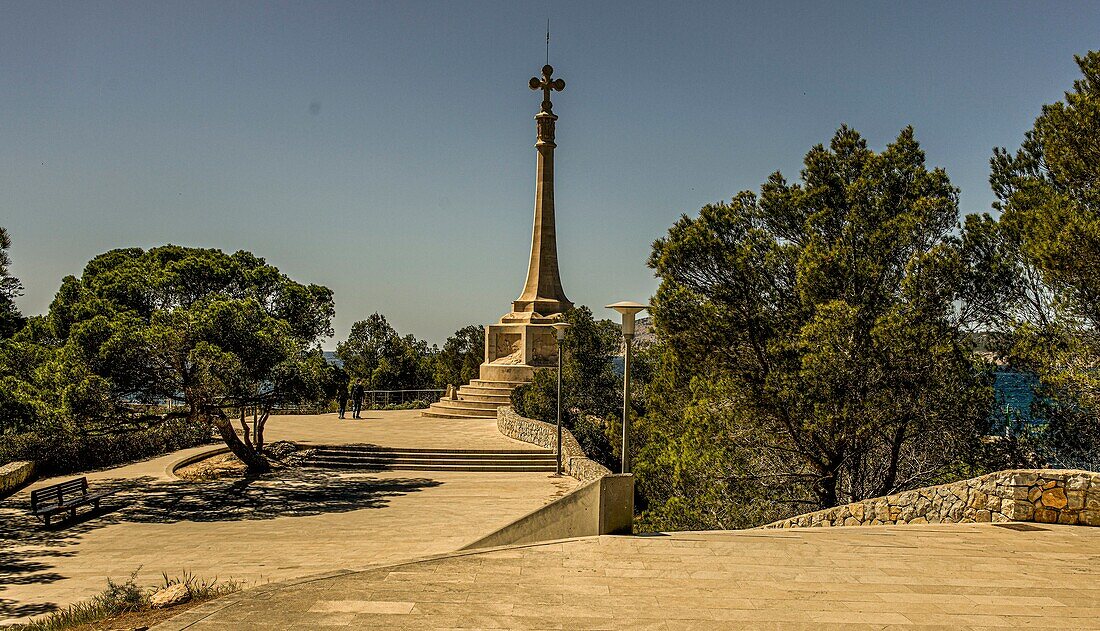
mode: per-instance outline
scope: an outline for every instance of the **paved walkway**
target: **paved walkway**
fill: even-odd
[[[206,604],[156,627],[153,631],[202,631],[298,629],[349,627],[360,629],[658,629],[667,630],[770,629],[809,630],[1100,629],[1100,527],[1046,526],[1018,530],[985,524],[684,533],[647,537],[601,537],[464,554],[246,592]]]
[[[354,569],[452,551],[569,491],[577,483],[571,478],[555,478],[543,473],[393,472],[351,473],[322,470],[296,470],[274,473],[252,481],[228,480],[198,484],[175,479],[165,471],[184,456],[217,446],[203,447],[88,475],[93,484],[121,489],[111,503],[122,508],[55,530],[44,530],[25,514],[30,489],[58,481],[45,479],[0,502],[0,624],[13,622],[94,595],[103,589],[106,577],[124,578],[140,567],[139,583],[158,584],[162,571],[174,577],[189,571],[199,578],[237,579],[253,585],[343,568]],[[266,434],[269,441],[287,439],[319,444],[367,443],[403,447],[502,448],[531,447],[500,435],[493,420],[448,420],[420,418],[417,411],[371,412],[366,419],[338,421],[334,415],[271,417]]]

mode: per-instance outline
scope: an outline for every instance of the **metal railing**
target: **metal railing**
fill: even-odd
[[[378,408],[390,405],[397,405],[421,401],[427,404],[438,402],[446,390],[440,389],[420,389],[418,390],[371,390],[365,391],[363,405],[367,408]]]
[[[368,409],[376,409],[388,406],[422,402],[425,407],[440,400],[445,392],[445,389],[414,389],[410,390],[368,390],[364,392],[363,408]],[[273,406],[270,410],[271,414],[316,414],[337,410],[337,403],[331,400],[327,403],[298,405],[294,404],[281,404]],[[129,403],[125,406],[138,413],[164,413],[188,408],[183,402],[165,401],[154,404]],[[227,408],[226,412],[232,418],[239,418],[240,408]],[[251,407],[247,407],[247,414],[252,415],[255,410]],[[347,402],[348,410],[353,406],[349,395]]]

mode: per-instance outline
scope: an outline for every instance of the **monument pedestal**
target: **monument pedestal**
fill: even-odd
[[[500,322],[486,326],[485,349],[485,362],[479,366],[479,378],[458,388],[453,396],[432,404],[424,415],[447,418],[495,417],[497,407],[511,404],[511,392],[518,386],[531,381],[536,370],[542,368],[557,369],[557,341],[553,324],[561,321],[561,313],[547,318],[531,311],[508,313]]]
[[[520,382],[530,382],[537,368],[555,368],[557,359],[557,343],[553,326],[561,318],[544,318],[533,312],[507,314],[500,323],[489,325],[486,329],[486,360],[480,367],[480,377],[484,380]]]

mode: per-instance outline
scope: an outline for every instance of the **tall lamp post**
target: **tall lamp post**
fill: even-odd
[[[566,332],[566,330],[570,325],[564,322],[559,322],[552,325],[554,329],[557,342],[557,408],[556,475],[561,477],[562,473],[562,429],[562,347]]]
[[[635,333],[635,317],[638,312],[647,309],[646,305],[630,301],[623,301],[605,306],[620,313],[622,317],[622,330],[624,341],[624,373],[622,423],[623,434],[622,439],[622,466],[621,473],[626,474],[631,472],[630,465],[629,436],[630,432],[629,410],[631,397],[630,392],[630,376],[632,341]]]

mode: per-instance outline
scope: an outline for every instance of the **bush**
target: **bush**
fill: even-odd
[[[614,359],[620,348],[621,337],[618,326],[607,320],[595,320],[590,309],[582,306],[564,313],[564,320],[570,325],[563,343],[562,382],[562,423],[576,438],[588,457],[613,470],[618,469],[617,436],[621,430],[619,411],[622,398],[621,381],[614,368]],[[557,407],[557,373],[555,369],[539,369],[531,381],[512,390],[511,401],[514,409],[522,416],[550,423],[556,423]]]
[[[369,409],[386,410],[400,410],[423,409],[428,408],[430,404],[425,400],[418,399],[402,403],[394,403],[371,408]]]
[[[562,421],[563,427],[572,433],[588,457],[612,470],[618,469],[619,453],[615,437],[621,430],[621,423],[613,417],[604,419],[570,403],[569,394],[570,385],[567,381],[563,386],[563,398]],[[522,416],[552,424],[556,423],[557,410],[556,371],[541,369],[536,372],[532,381],[514,389],[511,396],[511,403],[516,412]]]
[[[79,472],[118,465],[212,442],[209,426],[205,423],[181,419],[173,419],[148,428],[133,431],[96,435],[56,432],[51,433],[31,432],[0,437],[0,463],[21,460],[34,460],[40,476]]]

